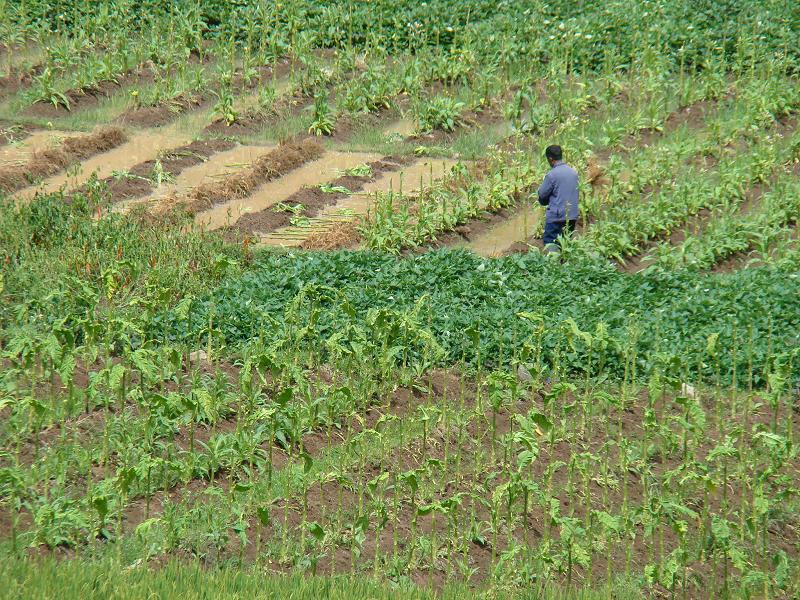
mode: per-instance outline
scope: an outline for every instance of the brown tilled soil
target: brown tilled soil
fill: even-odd
[[[299,532],[305,522],[321,522],[327,531],[354,521],[359,504],[359,491],[373,478],[387,471],[396,473],[424,468],[432,462],[449,464],[445,472],[429,476],[436,486],[423,501],[452,498],[463,492],[469,497],[474,491],[501,485],[506,477],[486,481],[486,474],[510,471],[500,443],[494,450],[492,439],[500,439],[513,429],[513,415],[541,409],[543,398],[538,395],[522,399],[493,416],[488,410],[482,419],[475,419],[461,433],[454,423],[449,428],[440,425],[431,431],[426,445],[418,438],[382,456],[368,457],[364,471],[353,467],[343,485],[333,481],[309,488],[307,509],[303,510],[299,497],[289,500],[288,512],[284,518],[284,502],[275,505],[274,516],[280,525]],[[641,394],[634,402],[609,418],[609,430],[599,427],[573,431],[577,439],[542,444],[540,457],[531,468],[533,479],[554,492],[560,514],[585,519],[588,508],[614,511],[623,505],[639,506],[647,503],[640,475],[632,469],[627,472],[616,469],[622,453],[614,449],[608,452],[611,477],[610,484],[602,479],[598,467],[586,479],[570,475],[566,466],[577,453],[576,448],[591,449],[596,457],[604,456],[609,437],[618,432],[628,440],[640,440],[647,399]],[[447,545],[452,537],[446,518],[433,519],[431,515],[416,517],[408,501],[408,494],[404,489],[400,494],[404,499],[385,530],[376,529],[371,522],[357,567],[370,568],[377,549],[385,557],[393,553],[395,538],[401,555],[407,553],[417,534],[430,535],[435,530],[441,544]],[[678,536],[664,523],[657,536],[646,536],[641,525],[630,544],[616,543],[606,552],[596,553],[592,567],[593,579],[603,581],[610,573],[623,573],[628,566],[635,572],[642,571],[659,545],[668,553],[679,545]],[[518,543],[538,545],[548,535],[558,537],[559,531],[543,508],[532,501],[525,519],[510,533]],[[473,541],[459,553],[476,570],[472,581],[482,581],[489,577],[493,566],[491,547],[493,540],[487,531],[484,542]],[[348,547],[334,547],[318,566],[322,572],[345,573],[353,571]],[[792,542],[796,520],[791,516],[770,530],[774,535],[773,544],[795,557],[798,549]],[[696,508],[703,505],[716,512],[721,511],[723,501],[738,506],[740,490],[730,488],[727,501],[718,493],[687,497],[687,504]],[[466,500],[458,509],[460,520],[468,523],[472,515],[485,527],[491,522],[491,513],[482,503]],[[443,561],[430,573],[425,562],[411,576],[416,581],[441,585],[448,565]],[[676,456],[657,455],[648,463],[653,472],[661,475],[676,468],[681,463]],[[701,457],[717,442],[713,434],[691,442]],[[656,414],[667,416],[681,410],[668,399],[656,405]],[[690,563],[690,570],[707,578],[716,578],[702,561]],[[509,546],[505,531],[497,540],[497,557]],[[560,463],[565,466],[548,475],[547,466]],[[588,575],[586,569],[577,567],[575,577],[581,579]],[[386,491],[388,506],[396,506],[392,500],[394,492]],[[752,421],[769,420],[768,414],[754,415]],[[518,519],[523,516],[518,505],[515,510]],[[466,405],[474,405],[473,399],[468,397]]]
[[[290,221],[294,215],[284,211],[278,212],[271,207],[261,211],[243,215],[235,225],[226,232],[226,237],[234,233],[238,234],[267,233],[290,225]],[[313,217],[320,213],[325,207],[333,205],[350,194],[339,192],[325,193],[318,187],[304,187],[285,199],[285,204],[292,205],[302,204],[304,207],[303,216]],[[368,164],[372,169],[372,177],[343,176],[329,182],[331,186],[342,186],[354,193],[361,190],[365,184],[375,179],[384,173],[396,170],[408,162],[407,158],[388,157]]]
[[[235,146],[234,142],[227,140],[215,139],[213,140],[200,140],[165,152],[160,159],[154,159],[142,162],[130,169],[130,177],[122,177],[118,178],[110,177],[103,180],[110,192],[112,202],[118,202],[126,199],[137,198],[147,195],[155,188],[155,184],[151,179],[157,160],[160,160],[164,172],[174,177],[180,174],[183,170],[206,161],[213,154],[231,149]]]
[[[191,95],[185,95],[174,99],[167,103],[156,106],[145,106],[128,110],[118,118],[118,122],[137,127],[146,128],[166,125],[182,114],[209,104],[211,100],[211,96]]]
[[[107,127],[90,134],[65,139],[60,147],[36,152],[25,166],[12,166],[0,170],[0,191],[10,193],[23,188],[41,178],[54,175],[68,166],[97,154],[108,151],[124,143],[128,139],[121,129],[114,127]]]
[[[191,214],[195,214],[221,203],[250,195],[259,185],[280,177],[309,161],[317,158],[323,154],[324,149],[316,140],[307,139],[300,142],[282,145],[273,151],[261,157],[247,170],[228,177],[223,180],[200,185],[189,192],[187,196],[169,198],[165,200],[159,212],[167,211],[177,206],[181,206]]]

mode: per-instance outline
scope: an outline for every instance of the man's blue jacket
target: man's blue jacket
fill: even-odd
[[[572,168],[562,161],[557,161],[546,175],[542,184],[537,191],[540,204],[547,206],[546,215],[546,223],[558,223],[570,220],[577,220],[579,215],[579,202],[578,173]]]

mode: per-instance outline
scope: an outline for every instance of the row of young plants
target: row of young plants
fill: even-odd
[[[252,0],[230,3],[217,0],[204,0],[196,4],[211,36],[230,36],[243,45],[258,45],[258,41],[279,32],[280,44],[293,45],[301,35],[312,37],[317,47],[379,47],[393,53],[431,46],[472,46],[487,54],[521,58],[530,62],[547,61],[565,55],[576,72],[602,68],[608,61],[627,66],[650,47],[663,50],[673,66],[684,64],[700,69],[719,59],[730,59],[746,66],[785,53],[797,64],[798,35],[792,7],[776,0],[765,3],[748,0],[699,7],[686,0],[675,2],[663,0],[646,5],[630,0],[608,5],[583,4],[577,7],[567,2],[543,4],[530,0],[512,4],[490,0],[464,5],[453,0],[436,0],[428,3],[378,1],[364,6],[339,1],[322,3],[299,0],[274,5]],[[34,0],[24,3],[10,2],[7,23],[76,31],[94,25],[95,5],[87,0],[69,3],[59,0]],[[176,8],[151,0],[138,1],[120,0],[108,4],[123,13],[132,9],[165,21],[173,17]]]
[[[768,181],[772,174],[786,164],[794,161],[796,139],[783,137],[770,129],[762,129],[752,134],[747,148],[731,156],[723,156],[711,172],[698,165],[689,167],[671,187],[658,189],[646,202],[616,204],[604,214],[603,219],[592,224],[583,235],[574,240],[573,246],[581,250],[620,260],[640,252],[650,240],[666,236],[702,210],[714,211],[736,206],[742,202],[751,186]]]
[[[780,482],[794,446],[791,420],[785,417],[796,377],[791,333],[797,326],[790,274],[756,270],[725,278],[654,276],[633,282],[606,265],[577,262],[566,267],[541,257],[510,258],[495,263],[464,253],[440,253],[399,260],[369,253],[259,257],[249,277],[239,281],[239,250],[204,245],[213,240],[111,214],[95,217],[98,206],[93,196],[66,205],[58,195],[4,212],[2,501],[14,517],[17,545],[71,546],[87,553],[119,553],[128,561],[185,552],[211,563],[255,554],[283,568],[330,569],[329,557],[344,554],[358,572],[386,571],[393,579],[420,577],[494,581],[496,585],[531,585],[529,573],[539,573],[539,581],[579,581],[591,564],[603,580],[605,559],[599,543],[623,553],[631,547],[630,576],[680,590],[694,590],[693,571],[702,581],[742,590],[787,590],[786,573],[793,573],[791,552],[771,566],[749,557],[754,530],[769,550],[779,541],[785,520]],[[629,481],[629,504],[609,490],[607,502],[581,492],[588,464],[602,468],[604,451],[584,446],[576,432],[612,426],[637,404],[635,381],[647,382],[655,400],[659,387],[680,389],[706,363],[706,376],[719,386],[710,395],[724,399],[728,385],[747,389],[769,380],[769,394],[724,400],[704,408],[706,423],[742,422],[749,410],[755,424],[756,403],[770,408],[753,437],[732,437],[744,453],[762,460],[769,445],[775,453],[775,471],[762,471],[762,487],[724,509],[708,502],[705,546],[691,535],[682,544],[672,545],[670,507],[664,509],[632,498],[642,481]],[[698,471],[717,483],[728,468],[730,481],[752,481],[750,463],[701,458],[702,418],[693,403],[657,411],[652,456],[696,457]],[[550,469],[553,478],[534,470],[542,493],[528,492],[527,510],[549,544],[519,534],[526,512],[527,469],[515,483],[505,478],[528,441],[505,436],[504,410],[530,417],[540,456],[526,467]],[[426,378],[434,362],[471,363],[479,382],[472,405],[471,383],[449,404]],[[390,402],[395,387],[416,388],[421,409],[394,420]],[[558,511],[549,530],[537,525],[559,489],[577,512]],[[574,445],[569,457],[593,454],[555,467],[560,459],[550,455],[550,432]],[[609,477],[625,479],[636,459],[609,453]],[[703,517],[691,478],[674,502]],[[619,403],[587,394],[595,384],[615,396],[603,378],[619,379]],[[375,483],[364,475],[377,457],[378,465],[403,464]],[[231,375],[203,376],[196,367],[210,368],[201,355],[185,356],[198,349]],[[581,382],[573,409],[569,387],[540,388],[544,379]],[[546,393],[541,407],[516,402],[529,389]],[[563,313],[586,289],[598,290],[574,315]],[[718,578],[704,579],[696,558],[718,564]],[[327,496],[340,502],[320,511],[313,506],[321,484]],[[368,406],[382,407],[389,416],[360,425]],[[159,316],[154,329],[149,323],[169,305],[178,305],[167,329]],[[414,537],[402,532],[410,514],[419,526]],[[214,297],[203,293],[227,274],[229,278]],[[628,543],[630,531],[645,541],[643,553]],[[696,337],[688,341],[675,324],[688,322]],[[209,488],[195,503],[183,490]],[[309,432],[322,438],[323,450],[313,450]],[[646,475],[655,486],[665,485],[659,471]],[[238,357],[238,372],[219,359]],[[515,383],[527,371],[536,383]],[[480,453],[465,441],[483,440]],[[443,491],[442,481],[465,482]],[[704,523],[690,513],[676,519]],[[374,552],[377,537],[390,544]],[[472,474],[499,474],[484,481]],[[399,456],[419,458],[408,466]],[[663,310],[660,324],[648,320]],[[177,336],[165,344],[164,330]],[[641,310],[638,322],[626,314]]]
[[[680,85],[664,78],[657,68],[657,57],[647,56],[640,67],[635,79],[648,82],[639,84],[611,72],[589,84],[582,81],[571,87],[558,82],[563,79],[554,75],[549,81],[544,101],[539,100],[531,82],[520,89],[507,112],[523,136],[516,139],[523,151],[501,151],[488,159],[487,175],[470,176],[459,170],[454,181],[445,181],[424,191],[418,198],[409,198],[394,192],[377,197],[373,210],[361,229],[368,248],[397,251],[435,241],[437,233],[449,231],[484,214],[513,206],[538,185],[546,169],[539,146],[530,147],[525,142],[525,134],[547,134],[548,140],[555,139],[570,152],[570,162],[585,171],[593,152],[600,148],[613,148],[623,143],[627,135],[635,136],[641,130],[661,130],[669,115],[687,105],[720,95],[725,83],[716,72],[697,78],[687,78]],[[599,211],[601,205],[589,182],[583,183],[584,211],[591,215]],[[624,111],[619,110],[616,97],[623,92],[628,96]],[[590,110],[584,118],[578,116]]]
[[[253,554],[273,564],[315,572],[321,560],[344,551],[352,567],[401,581],[418,572],[468,581],[479,574],[469,548],[485,547],[492,557],[481,576],[501,586],[545,585],[583,575],[590,584],[612,570],[612,557],[623,557],[625,573],[643,583],[685,593],[714,581],[727,597],[739,592],[791,590],[794,558],[783,551],[770,563],[771,538],[791,524],[790,509],[779,502],[796,453],[785,365],[771,373],[765,421],[754,397],[733,392],[736,382],[718,379],[704,406],[695,390],[673,400],[683,375],[658,368],[650,370],[644,411],[636,380],[637,350],[633,343],[623,350],[626,372],[620,387],[611,391],[586,368],[582,374],[565,373],[569,361],[546,365],[543,329],[524,346],[504,345],[512,368],[495,369],[476,363],[476,387],[457,380],[438,392],[451,401],[432,403],[434,383],[424,373],[440,351],[426,327],[421,303],[411,312],[375,309],[365,324],[326,334],[321,303],[342,298],[333,289],[305,289],[290,305],[282,325],[243,347],[237,382],[218,374],[213,381],[187,377],[170,356],[144,353],[115,365],[116,377],[96,372],[85,392],[99,399],[103,418],[93,436],[61,413],[58,439],[38,450],[36,418],[56,416],[21,400],[8,402],[12,416],[1,498],[20,515],[32,514],[32,525],[13,539],[15,545],[94,546],[94,552],[117,552],[92,540],[126,542],[125,553],[148,557],[183,551],[209,562]],[[386,405],[397,385],[414,386],[429,400],[403,419],[388,413],[369,428],[355,426],[370,404]],[[564,356],[586,344],[599,350],[595,360],[608,365],[601,349],[608,341],[604,330],[585,331],[568,320],[561,343]],[[201,497],[153,495],[197,479],[211,482]],[[327,439],[327,450],[311,457],[300,444],[305,433],[317,427]],[[633,409],[644,419],[643,440],[628,428],[626,414]],[[35,369],[5,381],[46,382],[48,372]],[[274,440],[287,452],[291,464],[276,470]],[[309,498],[329,496],[328,511],[310,508]],[[333,371],[335,384],[321,384],[317,378],[321,368]],[[144,521],[131,523],[130,505],[143,506]],[[745,484],[747,492],[728,499],[727,489]],[[233,415],[236,427],[214,433]],[[711,576],[699,568],[705,561],[716,565]],[[411,532],[400,529],[403,516],[410,516]],[[205,442],[194,442],[198,430],[209,434]],[[179,389],[165,394],[161,386],[174,383]],[[517,381],[519,365],[530,380]],[[601,497],[588,491],[597,484]],[[541,393],[542,403],[528,401]],[[640,538],[645,550],[632,546]],[[594,427],[606,434],[592,437]],[[559,383],[544,387],[545,378]]]
[[[99,85],[107,82],[116,83],[124,76],[132,74],[140,75],[144,69],[151,68],[157,80],[160,72],[184,75],[190,58],[194,54],[202,61],[205,46],[202,38],[203,24],[198,11],[190,9],[174,14],[170,21],[142,18],[131,10],[117,11],[107,4],[96,10],[88,27],[66,34],[56,34],[46,29],[38,29],[34,41],[44,48],[44,55],[28,89],[23,92],[21,100],[27,103],[44,102],[70,109],[71,98],[97,90]],[[140,26],[141,35],[131,35]]]
[[[760,261],[768,260],[775,243],[785,235],[800,217],[800,186],[795,173],[782,173],[765,194],[755,200],[755,209],[742,213],[737,206],[713,214],[701,235],[687,237],[680,245],[674,246],[662,241],[650,254],[653,266],[667,269],[685,268],[696,270],[708,270],[720,262],[737,254],[744,255],[750,252]]]

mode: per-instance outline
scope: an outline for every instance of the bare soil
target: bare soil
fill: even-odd
[[[71,164],[84,160],[89,157],[112,149],[124,143],[127,139],[126,135],[121,129],[114,127],[106,127],[87,135],[68,138],[63,141],[60,147],[36,152],[25,166],[11,166],[0,170],[0,191],[11,193],[34,183],[39,179],[56,174]]]

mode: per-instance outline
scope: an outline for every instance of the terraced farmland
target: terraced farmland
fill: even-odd
[[[0,2],[0,569],[7,597],[101,597],[494,598],[795,598],[800,592],[800,360],[800,127],[800,22],[795,7],[780,2],[638,3],[369,2],[49,2]],[[580,175],[581,213],[577,230],[550,253],[540,242],[545,218],[535,192],[549,168],[543,150],[555,142]]]

